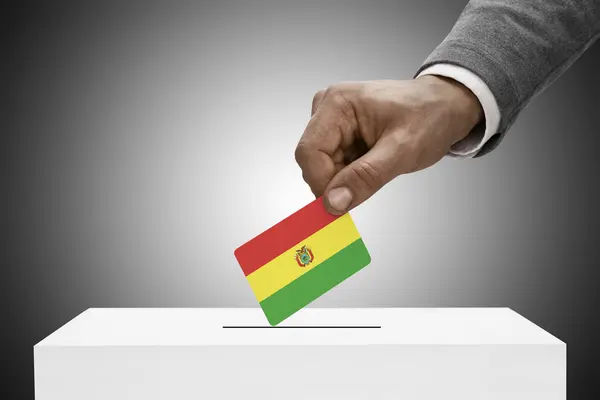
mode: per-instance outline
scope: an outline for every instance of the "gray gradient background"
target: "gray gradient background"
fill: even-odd
[[[294,148],[308,120],[313,92],[341,80],[408,79],[450,29],[467,1],[430,0],[414,1],[393,0],[354,2],[271,1],[167,2],[20,2],[3,13],[2,92],[7,99],[1,109],[2,154],[2,306],[3,366],[8,368],[1,389],[19,398],[33,397],[32,346],[88,307],[256,307],[256,302],[232,254],[235,248],[313,199],[293,158]],[[565,75],[526,109],[499,149],[484,158],[470,161],[445,160],[428,170],[397,179],[352,214],[374,260],[368,268],[312,304],[316,306],[379,307],[508,306],[568,343],[570,399],[595,388],[598,372],[597,301],[600,212],[598,138],[600,122],[600,48],[593,46]]]

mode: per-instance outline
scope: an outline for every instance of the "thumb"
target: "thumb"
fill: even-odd
[[[399,153],[401,147],[388,135],[382,138],[364,155],[345,167],[333,177],[324,192],[324,201],[326,209],[334,215],[340,215],[354,208],[369,198],[386,184],[396,177],[401,169]]]

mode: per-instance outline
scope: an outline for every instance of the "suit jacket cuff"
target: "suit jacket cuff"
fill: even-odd
[[[417,76],[430,75],[434,75],[443,76],[457,81],[466,87],[476,96],[480,103],[484,112],[485,122],[474,128],[466,138],[453,145],[448,156],[458,158],[471,158],[475,156],[492,136],[497,133],[499,127],[501,116],[500,110],[496,100],[491,90],[482,79],[468,69],[451,64],[440,63],[434,64],[421,71]]]

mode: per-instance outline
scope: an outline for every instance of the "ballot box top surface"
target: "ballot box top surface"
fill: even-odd
[[[270,327],[261,310],[256,308],[148,309],[141,308],[133,309],[122,308],[112,309],[93,308],[85,311],[35,346],[134,346],[263,346],[278,345],[282,346],[391,345],[474,345],[497,344],[563,344],[561,341],[510,309],[504,308],[385,308],[339,309],[305,308],[276,327]]]

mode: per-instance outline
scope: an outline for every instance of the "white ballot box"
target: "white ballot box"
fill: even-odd
[[[216,399],[255,400],[278,399],[322,399],[365,400],[378,399],[435,400],[446,399],[469,400],[561,400],[566,398],[566,344],[511,310],[503,308],[429,308],[303,309],[277,327],[270,327],[260,309],[88,309],[34,347],[36,400],[179,400]]]

